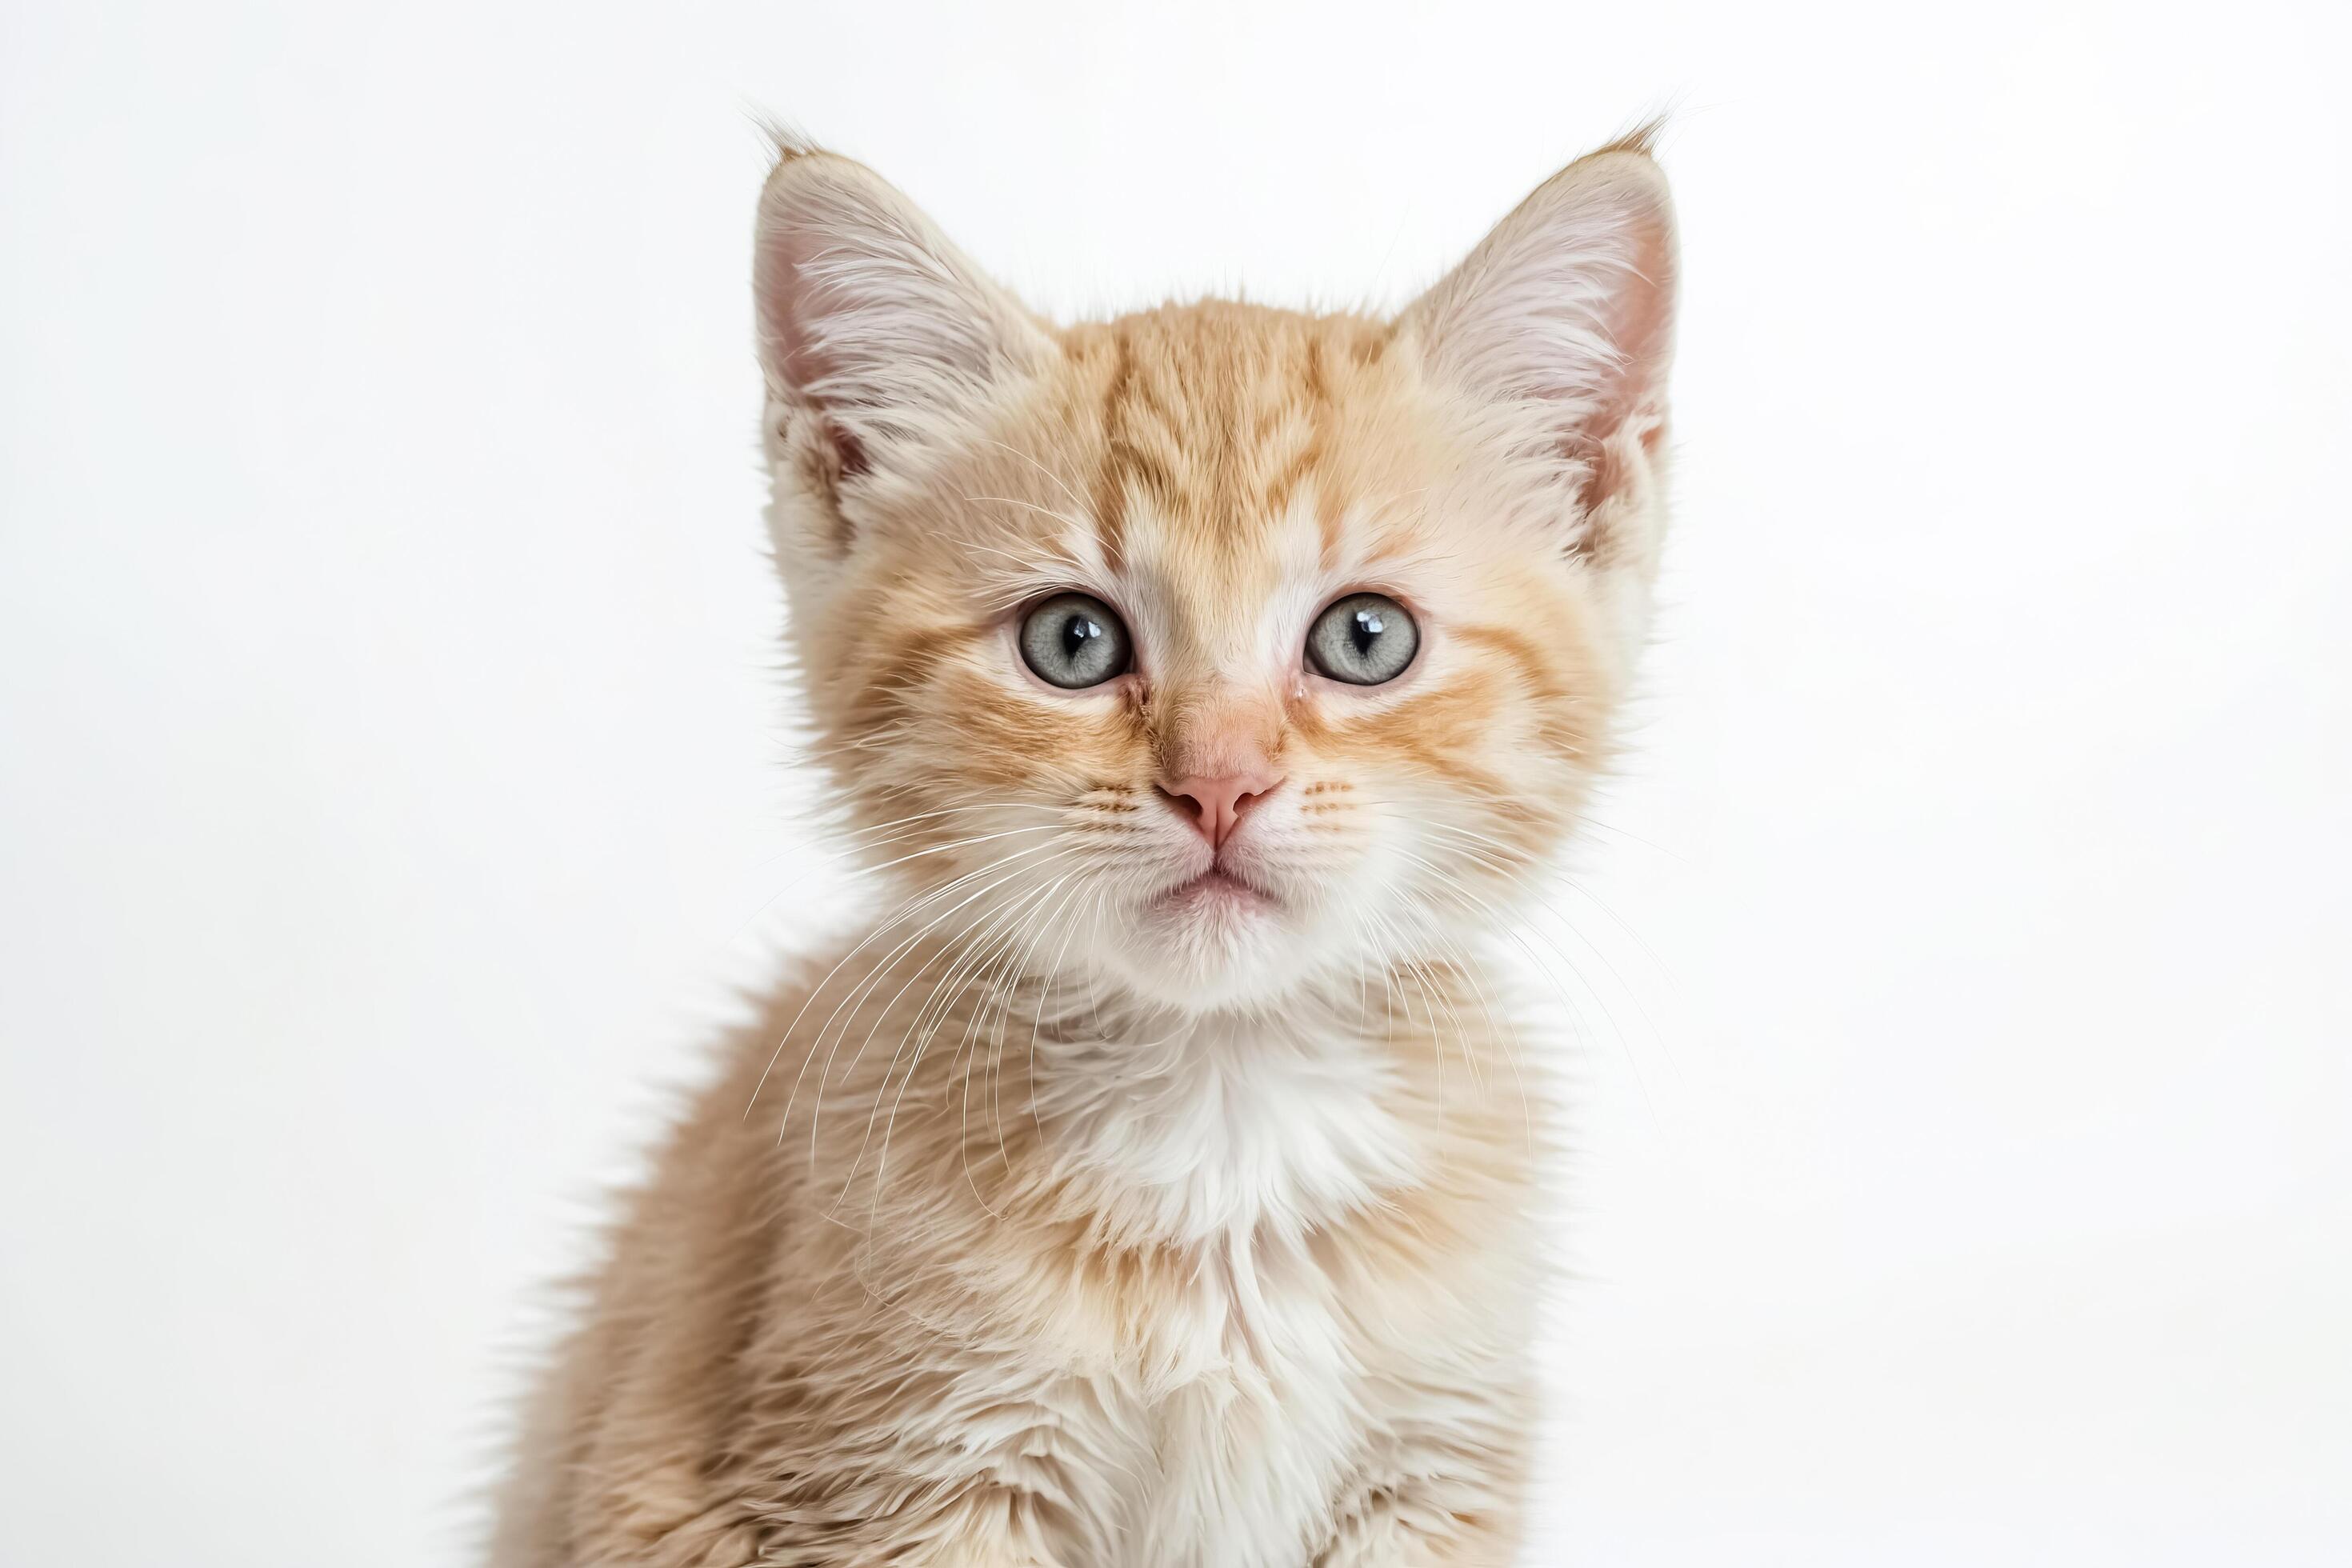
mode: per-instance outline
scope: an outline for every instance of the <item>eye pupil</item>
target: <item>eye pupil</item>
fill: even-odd
[[[1412,665],[1418,650],[1419,632],[1412,616],[1396,601],[1376,594],[1357,594],[1325,607],[1307,636],[1307,656],[1315,668],[1334,680],[1360,686],[1378,686],[1393,679]]]
[[[1071,690],[1098,686],[1128,671],[1131,657],[1126,629],[1110,608],[1089,595],[1069,593],[1054,596],[1031,610],[1017,631],[1020,654],[1032,671],[1049,685]]]

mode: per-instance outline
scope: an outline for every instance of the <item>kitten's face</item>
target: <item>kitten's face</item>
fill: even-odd
[[[1435,952],[1492,921],[1574,824],[1620,686],[1659,521],[1651,471],[1663,419],[1647,375],[1624,397],[1627,350],[1548,395],[1520,369],[1503,395],[1456,363],[1492,326],[1444,285],[1398,325],[1210,303],[1052,334],[944,254],[935,273],[856,272],[841,206],[784,205],[796,164],[772,180],[761,260],[777,538],[792,589],[795,637],[833,769],[852,804],[863,855],[906,888],[906,924],[964,932],[971,959],[1109,978],[1157,1001],[1193,1009],[1267,1004],[1302,985],[1349,985],[1370,965]],[[1672,252],[1661,217],[1628,240],[1620,271],[1666,272]],[[818,196],[896,199],[862,170],[824,158]],[[928,249],[942,246],[908,208],[887,211],[884,227]],[[1663,354],[1663,295],[1632,321]]]

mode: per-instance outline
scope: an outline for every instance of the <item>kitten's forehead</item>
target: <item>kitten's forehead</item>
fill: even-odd
[[[1344,434],[1343,405],[1358,399],[1364,370],[1384,357],[1390,339],[1385,325],[1346,316],[1317,318],[1257,307],[1213,302],[1140,313],[1107,323],[1074,328],[1065,336],[1068,391],[1092,406],[1070,411],[1073,426],[1091,425],[1097,438],[1097,482],[1105,503],[1143,496],[1203,542],[1235,542],[1255,521],[1278,516],[1295,489],[1329,456]],[[1123,506],[1106,519],[1115,546],[1123,531]]]
[[[1116,587],[1163,657],[1188,664],[1224,663],[1270,637],[1302,610],[1295,604],[1372,569],[1401,542],[1379,525],[1421,487],[1413,468],[1424,438],[1405,409],[1385,324],[1352,316],[1322,317],[1211,301],[1069,330],[1065,362],[1049,394],[1050,418],[1024,421],[1026,478],[1058,489],[1054,549]]]

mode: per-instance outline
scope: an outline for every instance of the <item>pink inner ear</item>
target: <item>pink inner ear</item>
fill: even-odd
[[[809,293],[821,286],[809,273],[813,239],[798,224],[766,226],[760,237],[755,257],[754,286],[764,366],[779,387],[804,399],[810,387],[824,375],[827,368],[815,352],[808,324],[814,313]]]
[[[1000,379],[1045,362],[1055,346],[1016,303],[988,281],[903,197],[857,164],[814,153],[780,163],[762,195],[752,264],[756,317],[763,371],[772,397],[815,422],[800,427],[822,437],[837,461],[836,475],[852,477],[889,468],[901,442],[910,449],[988,395]]]
[[[828,286],[808,266],[815,254],[815,239],[799,225],[771,226],[761,234],[755,255],[754,287],[763,365],[772,383],[807,412],[812,426],[832,450],[839,477],[854,479],[869,471],[870,462],[863,444],[829,413],[811,390],[836,368],[816,345],[811,323],[820,313],[822,301],[812,297]]]
[[[1432,362],[1465,389],[1548,412],[1561,453],[1594,465],[1586,485],[1588,499],[1607,494],[1623,476],[1612,470],[1607,448],[1622,432],[1654,447],[1664,417],[1664,384],[1671,353],[1675,287],[1673,218],[1663,178],[1647,160],[1617,148],[1568,167],[1505,218],[1417,307]]]
[[[1607,332],[1621,354],[1612,382],[1590,434],[1597,440],[1607,440],[1629,419],[1659,403],[1671,341],[1675,258],[1668,228],[1660,215],[1645,215],[1630,220],[1627,226],[1631,252]],[[1654,441],[1654,430],[1643,434],[1645,447]]]

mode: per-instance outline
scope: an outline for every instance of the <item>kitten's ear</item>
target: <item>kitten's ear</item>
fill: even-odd
[[[828,487],[904,469],[981,406],[992,389],[1037,370],[1058,352],[1054,340],[1011,295],[992,282],[895,188],[853,161],[786,141],[759,203],[753,275],[760,351],[770,408],[770,437],[815,463]]]
[[[1577,161],[1541,185],[1492,231],[1464,261],[1403,314],[1400,330],[1418,342],[1429,371],[1444,383],[1526,415],[1535,440],[1575,465],[1584,514],[1591,518],[1624,484],[1649,477],[1624,472],[1629,460],[1643,466],[1664,434],[1676,286],[1675,229],[1666,181],[1649,153],[1646,132]]]

